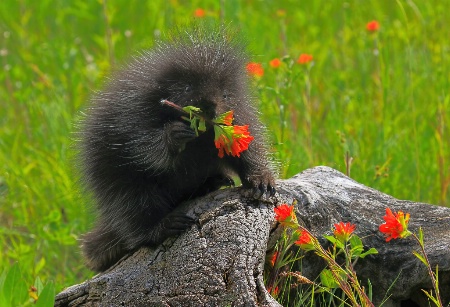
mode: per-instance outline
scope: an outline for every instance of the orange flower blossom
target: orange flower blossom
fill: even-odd
[[[242,126],[236,125],[232,126],[233,116],[233,110],[231,110],[218,116],[213,122],[215,123],[214,127],[215,137],[214,142],[217,149],[219,150],[218,155],[221,158],[223,158],[224,154],[240,157],[240,152],[247,150],[250,143],[254,138],[250,134],[248,130],[248,125]]]
[[[241,126],[236,125],[232,126],[219,126],[215,125],[214,128],[215,134],[215,138],[214,142],[216,147],[219,151],[218,156],[223,159],[225,153],[228,155],[240,157],[240,153],[248,149],[249,144],[254,138],[248,130],[249,125]]]
[[[335,237],[341,242],[343,243],[347,241],[349,241],[348,240],[355,229],[356,227],[356,225],[349,223],[350,222],[346,223],[341,222],[337,224],[334,224],[335,229],[334,232]]]
[[[247,64],[246,68],[249,74],[254,76],[257,77],[262,77],[264,74],[264,70],[261,63],[251,62]]]
[[[278,256],[278,251],[275,251],[271,257],[270,262],[271,266],[273,267],[275,264],[276,260]]]
[[[283,204],[279,206],[274,208],[274,210],[276,215],[275,217],[278,222],[282,222],[293,215],[293,211],[294,207],[293,205],[290,206],[286,204]]]
[[[379,29],[379,25],[378,21],[374,20],[369,22],[366,25],[366,29],[371,32],[375,32],[376,31]]]
[[[230,126],[233,120],[233,111],[230,111],[226,113],[225,114],[223,122],[225,125]]]
[[[197,8],[194,12],[194,17],[201,18],[203,18],[205,15],[205,10],[201,8]]]
[[[386,208],[386,214],[383,218],[385,221],[385,223],[379,226],[379,230],[386,235],[386,242],[389,242],[391,239],[404,238],[410,235],[411,233],[407,228],[410,216],[409,212],[405,215],[402,211],[398,211],[398,213],[392,213],[391,208]]]
[[[279,291],[279,287],[277,285],[273,290],[272,292],[272,287],[269,287],[267,290],[270,294],[274,296],[278,295]]]
[[[294,210],[294,205],[290,206],[286,204],[283,204],[279,206],[274,208],[275,215],[275,219],[284,226],[287,227],[296,228],[298,227],[298,223]]]
[[[313,60],[313,56],[309,54],[301,54],[298,59],[297,62],[298,63],[304,65],[302,64],[306,64],[312,61]]]
[[[269,65],[273,68],[278,68],[281,64],[282,63],[280,59],[279,58],[275,58],[269,62]]]
[[[234,113],[234,111],[232,110],[227,112],[226,112],[218,116],[214,119],[214,123],[221,125],[231,126],[232,124]]]
[[[294,242],[297,245],[301,248],[307,251],[311,250],[315,250],[313,237],[306,231],[304,230],[299,231],[301,232],[297,231],[296,234],[299,235],[299,239]]]

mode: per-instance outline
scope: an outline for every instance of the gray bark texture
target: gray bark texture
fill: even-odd
[[[409,229],[416,234],[419,227],[424,230],[426,251],[434,269],[438,265],[441,296],[446,305],[450,300],[450,209],[417,202],[399,200],[363,185],[328,167],[316,167],[307,170],[287,180],[280,180],[277,184],[277,195],[271,200],[259,201],[244,197],[237,189],[220,190],[185,204],[190,208],[190,214],[199,221],[178,238],[171,238],[156,248],[144,247],[118,262],[115,266],[85,282],[69,287],[57,295],[55,306],[280,306],[266,291],[263,282],[263,270],[267,250],[271,248],[279,235],[273,212],[274,205],[298,201],[296,211],[298,221],[318,237],[332,233],[333,224],[343,221],[357,224],[355,232],[367,248],[374,247],[380,252],[360,260],[355,268],[362,283],[370,280],[373,291],[373,302],[377,307],[386,298],[383,306],[399,306],[406,301],[422,306],[429,306],[420,289],[433,289],[427,269],[411,252],[420,250],[417,244],[411,237],[387,242],[378,229],[387,206],[394,212],[400,210],[411,214]],[[302,261],[302,275],[312,280],[316,279],[325,264],[313,253],[308,251]]]

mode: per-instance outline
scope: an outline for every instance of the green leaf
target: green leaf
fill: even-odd
[[[41,291],[42,292],[44,288],[44,286],[39,276],[35,278],[34,286],[37,290],[37,294],[40,295]]]
[[[362,246],[358,246],[356,247],[351,249],[350,252],[352,256],[353,259],[360,257],[360,256],[362,253],[364,249]]]
[[[41,270],[41,269],[45,267],[46,261],[44,257],[43,257],[36,263],[35,267],[34,274],[38,274]]]
[[[190,122],[190,128],[194,130],[197,136],[199,135],[199,131],[203,132],[206,131],[206,124],[205,119],[197,113],[201,113],[201,109],[197,107],[191,106],[187,106],[182,108],[185,112],[189,114],[189,118],[185,116],[182,116],[182,120],[183,119]]]
[[[365,256],[373,254],[378,254],[378,251],[374,248],[370,248],[369,250],[359,255],[360,258],[364,258]]]
[[[352,235],[349,241],[350,243],[350,245],[352,249],[357,248],[363,248],[363,245],[361,239],[356,235]]]
[[[6,276],[7,272],[5,269],[0,277],[0,306],[5,306],[6,304],[6,300],[3,289],[4,283]]]
[[[432,301],[433,301],[436,306],[440,306],[439,302],[438,301],[435,297],[431,296],[433,295],[427,291],[423,289],[421,289],[422,293],[423,291],[427,297]]]
[[[4,270],[0,276],[0,292],[2,291],[3,287],[7,272],[7,270]]]
[[[424,236],[423,231],[421,227],[419,227],[419,240],[421,245],[424,246]]]
[[[9,270],[6,275],[4,280],[2,289],[0,289],[0,306],[14,306],[18,305],[26,300],[27,296],[27,289],[26,285],[22,280],[20,269],[18,263],[15,263]]]
[[[367,282],[368,284],[367,295],[371,302],[373,299],[373,292],[372,285],[370,281],[370,279],[368,279]]]
[[[55,288],[53,283],[49,282],[43,289],[40,295],[39,296],[35,306],[38,307],[47,307],[54,306],[55,292]]]
[[[194,130],[197,136],[198,136],[198,118],[196,117],[194,117],[190,119],[191,123],[190,127]]]
[[[198,130],[203,132],[206,131],[206,124],[204,119],[202,117],[199,122],[198,129]]]
[[[334,244],[338,241],[334,236],[324,235],[324,239],[325,238],[333,244]]]
[[[6,275],[6,277],[4,281],[2,292],[3,292],[3,296],[5,300],[5,304],[12,305],[12,301],[14,296],[14,290],[19,282],[21,277],[20,269],[18,265],[18,263],[15,263],[9,270]]]
[[[413,254],[423,263],[427,266],[427,262],[426,260],[422,255],[415,251],[413,251]]]
[[[338,286],[340,285],[336,282],[334,277],[331,271],[327,269],[325,269],[320,273],[320,277],[322,285],[328,288],[332,288],[331,289],[340,287]]]
[[[439,288],[439,281],[438,272],[439,274],[438,269],[438,265],[436,265],[435,274],[435,279],[436,287]]]
[[[350,252],[351,254],[353,259],[360,257],[361,253],[364,251],[364,247],[361,240],[357,235],[352,235],[349,241],[351,249],[350,248]]]
[[[335,244],[338,248],[343,249],[344,249],[344,244],[338,240],[333,236],[324,235],[325,238],[333,244]]]
[[[201,109],[197,107],[193,106],[186,106],[182,108],[185,112],[190,114],[191,116],[192,112],[199,113],[201,112]]]
[[[51,210],[49,214],[46,216],[45,221],[49,223],[54,222],[59,223],[61,220],[62,216],[60,210],[54,209],[52,210]]]

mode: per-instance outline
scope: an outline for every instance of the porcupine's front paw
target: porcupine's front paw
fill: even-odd
[[[275,179],[273,173],[269,170],[261,170],[260,172],[248,175],[243,178],[243,186],[245,190],[244,194],[254,197],[255,199],[259,199],[265,195],[270,196],[274,196],[276,192],[275,185]]]
[[[173,211],[165,217],[147,233],[147,243],[155,246],[161,243],[166,239],[173,236],[177,236],[187,230],[190,226],[194,224],[196,220],[188,215],[184,207],[179,207]]]
[[[197,136],[194,130],[189,127],[186,123],[179,121],[169,122],[165,127],[166,133],[166,141],[168,144],[168,146],[172,151],[177,152],[184,150],[186,143],[194,140]]]

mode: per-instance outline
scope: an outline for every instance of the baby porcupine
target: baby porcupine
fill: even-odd
[[[95,271],[104,271],[126,254],[144,245],[157,245],[170,236],[178,234],[194,222],[177,206],[183,201],[203,195],[231,182],[230,176],[234,173],[240,177],[244,188],[249,189],[257,199],[266,193],[271,195],[275,194],[273,170],[268,159],[263,129],[249,95],[247,75],[245,70],[246,56],[243,46],[224,29],[209,31],[199,28],[184,32],[180,31],[165,42],[161,42],[152,50],[144,52],[115,73],[103,90],[95,95],[83,121],[80,136],[80,157],[83,180],[88,190],[92,192],[98,213],[96,227],[82,238],[82,248],[86,258],[88,267]],[[254,139],[247,150],[238,157],[226,156],[220,159],[214,144],[214,133],[212,127],[198,136],[185,120],[181,119],[182,113],[160,102],[166,99],[180,106],[192,105],[200,108],[204,117],[210,120],[222,113],[233,110],[235,125],[249,125],[249,130]]]

